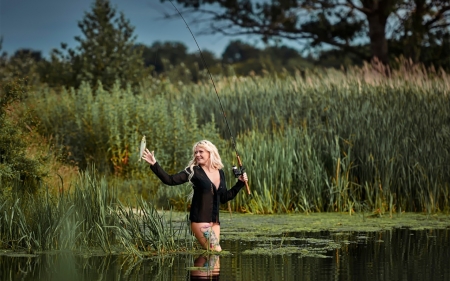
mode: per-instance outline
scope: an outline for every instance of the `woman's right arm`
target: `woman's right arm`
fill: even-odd
[[[176,174],[172,175],[167,174],[159,164],[158,164],[154,155],[154,151],[151,152],[147,149],[145,149],[143,153],[142,159],[143,159],[150,164],[151,169],[158,177],[164,184],[171,185],[171,186],[178,185],[185,183],[188,181],[188,175],[186,171],[183,171]]]
[[[160,163],[156,162],[154,164],[150,166],[151,169],[155,174],[163,183],[171,186],[178,185],[185,183],[188,181],[188,175],[186,171],[182,171],[176,174],[172,175],[167,174],[159,164]]]

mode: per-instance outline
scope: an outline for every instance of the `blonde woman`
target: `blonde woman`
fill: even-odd
[[[227,190],[226,185],[225,175],[222,169],[223,165],[218,150],[214,144],[207,140],[203,140],[194,144],[193,149],[193,156],[188,165],[183,171],[172,175],[167,174],[155,159],[154,153],[145,148],[142,158],[151,165],[151,169],[163,183],[171,186],[183,184],[189,182],[192,184],[193,190],[192,202],[190,212],[191,229],[197,239],[204,249],[217,251],[221,251],[220,242],[219,204],[227,202],[235,198],[235,197],[245,184],[247,177],[246,173],[240,176],[237,182],[231,189]]]

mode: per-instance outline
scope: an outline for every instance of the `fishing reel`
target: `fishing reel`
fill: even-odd
[[[232,168],[233,172],[235,176],[235,178],[237,178],[242,175],[244,174],[245,170],[246,169],[242,166],[238,167],[234,165]]]
[[[237,161],[238,159],[239,169],[238,167],[234,165],[232,168],[234,174],[236,178],[237,178],[245,173],[245,169],[242,164],[241,160],[239,156],[236,151]],[[247,192],[250,196],[251,193],[250,192],[249,186],[247,181],[245,181],[245,185],[247,190]]]

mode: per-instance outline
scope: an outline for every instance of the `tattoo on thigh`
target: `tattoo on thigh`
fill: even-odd
[[[201,229],[204,237],[207,239],[209,246],[210,249],[214,249],[217,246],[219,246],[219,242],[217,237],[212,227],[206,227]]]

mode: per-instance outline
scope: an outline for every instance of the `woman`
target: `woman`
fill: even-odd
[[[210,250],[221,251],[220,238],[219,203],[225,203],[233,199],[242,188],[247,180],[247,176],[244,172],[235,185],[228,191],[226,185],[225,175],[222,169],[223,165],[216,146],[206,139],[193,144],[193,156],[188,165],[183,171],[173,175],[168,175],[158,163],[155,158],[154,153],[145,148],[142,158],[151,165],[151,169],[159,178],[163,183],[172,186],[190,182],[193,187],[193,195],[189,218],[191,222],[191,229],[197,239],[204,249]]]

